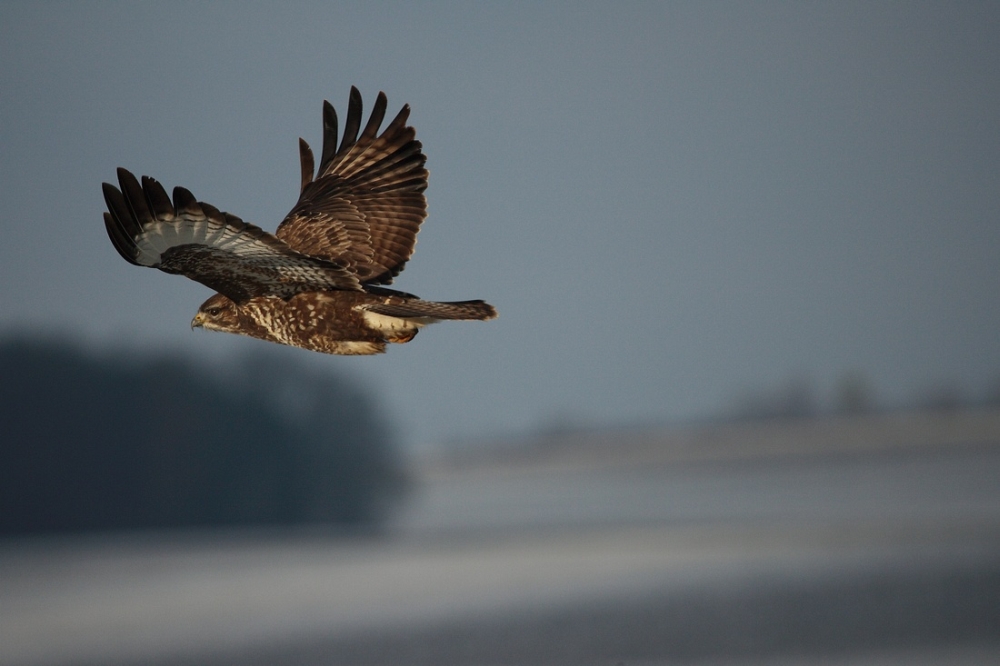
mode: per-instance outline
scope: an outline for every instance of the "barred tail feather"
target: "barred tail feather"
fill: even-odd
[[[365,304],[364,309],[368,311],[387,316],[409,319],[444,320],[489,320],[495,318],[499,315],[493,306],[481,300],[476,300],[453,302],[436,302],[414,299],[396,303],[387,303]]]

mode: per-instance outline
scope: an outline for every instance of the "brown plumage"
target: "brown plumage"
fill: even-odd
[[[380,91],[365,128],[361,131],[362,103],[359,91],[352,87],[343,137],[338,148],[338,118],[331,104],[324,102],[324,139],[320,165],[314,179],[314,156],[306,141],[299,139],[302,182],[299,200],[273,235],[197,199],[185,188],[176,187],[172,202],[159,182],[144,176],[141,183],[128,171],[118,168],[119,189],[105,182],[103,188],[109,212],[104,214],[106,230],[116,250],[128,262],[186,276],[219,292],[201,305],[191,326],[243,335],[331,354],[370,354],[383,352],[387,342],[408,343],[423,325],[443,320],[485,320],[497,317],[496,309],[483,301],[433,302],[380,286],[391,283],[412,255],[420,226],[426,216],[427,161],[411,127],[406,124],[410,109],[406,105],[379,135],[388,102]]]

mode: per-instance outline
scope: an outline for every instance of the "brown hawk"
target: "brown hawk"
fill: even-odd
[[[109,213],[104,214],[106,229],[115,248],[127,262],[185,276],[219,292],[201,305],[191,326],[243,335],[330,354],[372,354],[385,352],[386,343],[408,343],[423,325],[443,320],[487,320],[497,317],[496,309],[483,301],[433,302],[380,286],[392,283],[412,254],[420,226],[426,216],[427,161],[413,128],[406,124],[410,107],[406,105],[379,135],[388,102],[380,91],[365,128],[361,131],[362,101],[357,88],[352,87],[344,132],[338,149],[338,119],[330,102],[324,102],[324,131],[322,157],[314,179],[314,155],[306,142],[300,138],[301,188],[299,200],[273,234],[196,199],[187,189],[175,187],[172,203],[157,180],[144,176],[141,183],[126,169],[117,169],[120,190],[107,182],[102,186]]]

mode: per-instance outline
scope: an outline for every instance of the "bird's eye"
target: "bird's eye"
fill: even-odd
[[[208,314],[213,317],[214,317],[218,316],[221,312],[221,308],[219,307],[213,307],[208,309]]]

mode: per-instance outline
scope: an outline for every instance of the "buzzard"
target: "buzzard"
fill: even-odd
[[[272,234],[197,199],[187,189],[175,187],[172,202],[159,182],[143,175],[141,183],[126,169],[117,169],[120,189],[106,182],[102,187],[109,212],[104,214],[106,230],[116,250],[127,262],[185,276],[218,292],[202,304],[190,325],[210,330],[234,333],[324,353],[357,355],[383,353],[388,343],[408,343],[423,325],[444,320],[488,320],[497,317],[496,309],[483,301],[434,302],[388,288],[413,253],[419,228],[426,216],[427,160],[407,121],[410,110],[407,104],[379,134],[388,101],[381,91],[362,131],[362,95],[352,86],[344,132],[338,148],[338,116],[328,101],[323,106],[324,135],[320,164],[314,178],[314,156],[308,144],[300,138],[301,188],[297,203]]]

